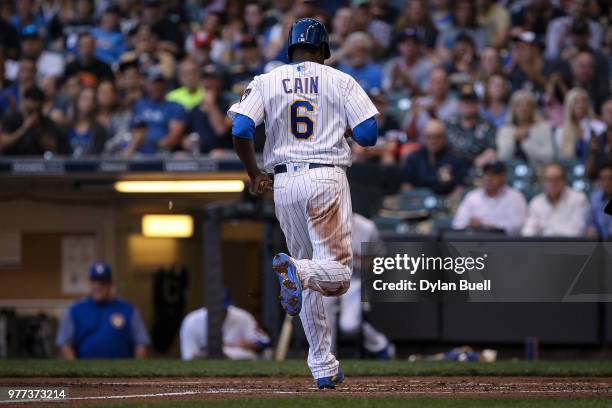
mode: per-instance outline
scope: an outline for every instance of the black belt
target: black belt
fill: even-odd
[[[326,167],[335,167],[335,166],[331,164],[315,163],[309,163],[308,166],[309,169],[312,169]],[[279,165],[274,166],[274,174],[285,173],[287,172],[287,165],[283,164]]]

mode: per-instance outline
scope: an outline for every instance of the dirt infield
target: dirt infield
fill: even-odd
[[[228,377],[224,378],[46,378],[0,379],[0,386],[19,387],[69,387],[69,398],[64,401],[39,403],[13,404],[0,402],[0,406],[61,405],[87,405],[101,403],[146,402],[165,400],[201,400],[227,398],[319,395],[323,392],[316,389],[311,379],[303,377],[271,377],[249,378]],[[612,378],[503,377],[356,377],[350,378],[337,389],[324,391],[327,395],[400,396],[404,397],[441,396],[466,397],[528,397],[532,396],[579,397],[599,397],[612,398]]]

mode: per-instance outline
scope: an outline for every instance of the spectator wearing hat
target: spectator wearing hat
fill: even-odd
[[[370,92],[374,88],[381,88],[382,82],[382,69],[378,63],[372,61],[373,45],[371,37],[367,34],[363,32],[355,32],[348,37],[346,43],[348,50],[346,62],[339,65],[338,69],[343,72],[353,77],[362,87],[366,92]]]
[[[110,266],[103,262],[95,262],[90,269],[90,292],[89,296],[71,305],[65,313],[60,323],[56,340],[56,344],[60,351],[62,357],[68,360],[80,359],[145,358],[150,340],[143,322],[137,309],[129,303],[116,297],[113,292],[112,273]]]
[[[447,133],[450,145],[455,152],[474,166],[481,167],[486,163],[494,159],[496,155],[495,144],[495,130],[494,126],[483,119],[479,113],[479,99],[472,85],[470,84],[465,84],[461,86],[459,98],[458,116],[447,121]]]
[[[43,108],[45,97],[43,92],[33,85],[25,90],[19,104],[19,110],[7,114],[2,120],[0,135],[0,155],[42,155],[47,152],[64,155],[70,154],[70,147],[65,134],[60,128],[43,113]]]
[[[566,172],[564,167],[557,163],[552,163],[545,166],[542,179],[542,183],[544,191],[533,198],[529,204],[527,218],[522,230],[522,236],[539,236],[576,237],[585,235],[589,208],[588,202],[584,193],[572,190],[568,185]]]
[[[123,108],[131,110],[133,105],[144,96],[143,90],[145,82],[145,78],[139,67],[138,60],[125,60],[119,64],[116,83],[120,101]]]
[[[95,87],[100,80],[107,79],[114,79],[114,75],[110,66],[96,57],[96,40],[92,34],[84,33],[79,36],[78,43],[78,50],[76,59],[67,65],[64,76],[66,78],[70,78],[74,76],[78,77],[80,85],[86,86]]]
[[[222,328],[223,352],[226,357],[233,360],[253,360],[267,357],[265,353],[269,349],[271,339],[259,326],[253,315],[246,310],[233,305],[228,291],[226,288],[223,301],[223,308],[224,314]],[[181,324],[180,333],[180,344],[181,358],[187,361],[205,357],[207,353],[208,329],[208,309],[203,307],[193,311],[186,315]]]
[[[406,158],[402,173],[405,183],[404,188],[423,187],[431,189],[434,193],[444,195],[455,193],[466,185],[468,163],[456,156],[448,145],[444,122],[434,119],[429,121],[425,129],[425,144],[417,151],[412,153]]]
[[[223,153],[223,149],[231,149],[231,139],[228,133],[231,127],[231,121],[225,113],[229,107],[228,102],[224,99],[222,94],[223,84],[222,72],[213,64],[209,64],[203,68],[202,75],[203,97],[199,105],[189,112],[186,118],[186,123],[187,133],[190,135],[196,134],[199,144],[199,148],[194,145],[194,141],[192,137],[183,139],[183,148],[194,153],[211,154]]]
[[[397,47],[399,53],[398,57],[394,58],[386,64],[383,76],[382,85],[385,91],[407,90],[413,95],[419,95],[425,92],[427,85],[433,66],[423,54],[421,50],[421,40],[419,35],[415,29],[408,28],[399,35]]]
[[[124,152],[125,157],[130,157],[136,152],[144,154],[154,154],[161,151],[171,151],[180,146],[185,129],[186,113],[182,106],[175,102],[165,100],[166,90],[166,81],[162,73],[153,69],[148,75],[146,86],[147,95],[138,101],[132,109],[133,133],[132,139]]]
[[[508,78],[514,91],[521,89],[527,89],[535,92],[544,90],[547,80],[547,75],[553,71],[553,66],[543,58],[535,33],[531,32],[523,32],[513,38],[511,46],[511,65],[508,71]]]
[[[602,86],[606,80],[607,82],[609,73],[608,68],[608,57],[598,49],[592,48],[590,44],[591,33],[588,21],[580,19],[572,21],[570,36],[571,41],[569,45],[562,50],[560,59],[565,78],[571,78],[571,62],[578,53],[583,52],[587,52],[591,54],[595,61],[596,76],[599,82]],[[566,82],[571,83],[571,79]]]
[[[509,235],[515,235],[519,234],[526,218],[527,210],[527,204],[522,194],[514,188],[506,185],[507,177],[506,167],[502,161],[494,161],[486,164],[483,168],[483,186],[468,193],[460,203],[452,223],[453,228],[458,229],[472,228],[477,229],[495,229],[502,230]]]
[[[612,217],[604,211],[604,210],[612,198],[612,161],[607,161],[602,164],[598,170],[597,181],[597,186],[590,196],[590,215],[588,231],[589,236],[599,237],[604,240],[609,241],[612,237]]]
[[[252,80],[254,76],[262,74],[264,67],[264,60],[256,38],[249,35],[243,35],[241,39],[238,43],[237,48],[234,54],[234,61],[228,67],[228,72],[230,81],[229,85],[231,90],[238,94],[242,92],[248,83]]]
[[[97,58],[110,66],[117,62],[122,54],[127,51],[127,45],[126,40],[123,34],[120,30],[120,22],[119,7],[115,5],[110,5],[104,11],[99,20],[98,25],[90,32],[96,41],[96,50],[95,54]]]
[[[186,59],[179,64],[178,73],[181,86],[169,92],[166,96],[166,100],[180,104],[187,112],[200,104],[204,95],[204,91],[201,84],[200,71],[199,67],[193,60]]]
[[[51,76],[58,78],[64,73],[65,63],[63,56],[59,53],[47,50],[45,48],[43,39],[37,29],[34,25],[28,25],[22,29],[20,38],[21,46],[20,60],[25,59],[30,59],[36,61],[37,75],[38,80],[47,76]],[[20,63],[9,60],[5,66],[6,78],[12,81],[16,79],[19,75],[20,67]]]
[[[63,40],[65,40],[65,48],[70,52],[74,52],[78,46],[78,41],[81,35],[88,33],[95,28],[96,24],[94,13],[95,13],[95,7],[94,0],[76,0],[74,3],[74,8],[72,13],[65,13],[64,15],[60,15],[61,35]]]
[[[551,126],[540,117],[535,96],[529,90],[520,90],[513,94],[510,104],[510,112],[507,123],[502,126],[497,132],[496,139],[498,158],[502,160],[519,159],[537,166],[549,163],[554,159],[554,149]]]
[[[572,25],[575,20],[581,20],[586,21],[589,27],[590,36],[589,41],[590,47],[594,49],[600,49],[603,43],[605,31],[601,24],[593,18],[593,0],[573,0],[570,4],[569,15],[558,17],[551,21],[547,27],[545,57],[549,60],[554,60],[558,58],[565,47],[569,45],[572,39],[568,34],[571,30]]]

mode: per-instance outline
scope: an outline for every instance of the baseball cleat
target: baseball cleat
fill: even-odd
[[[339,369],[337,374],[332,376],[319,378],[316,381],[317,387],[320,389],[334,389],[336,385],[341,384],[345,378],[343,371]]]
[[[299,315],[302,305],[302,288],[295,265],[289,256],[283,253],[278,253],[273,260],[273,268],[277,276],[280,286],[280,294],[279,299],[283,308],[289,315],[294,316]]]

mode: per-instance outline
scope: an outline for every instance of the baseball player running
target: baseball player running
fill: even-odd
[[[353,139],[362,146],[375,145],[378,131],[374,116],[379,113],[360,85],[350,76],[323,64],[330,55],[327,32],[323,24],[314,19],[306,18],[295,22],[290,29],[288,43],[288,56],[290,63],[255,77],[245,90],[240,101],[232,106],[228,113],[233,120],[232,131],[235,150],[245,166],[251,181],[251,193],[259,194],[272,189],[272,180],[268,173],[274,173],[273,188],[276,214],[284,233],[291,256],[281,253],[275,256],[272,264],[280,284],[280,303],[289,315],[299,315],[309,344],[308,364],[319,389],[333,388],[345,378],[339,363],[331,351],[331,330],[324,311],[323,296],[340,296],[348,290],[352,271],[351,228],[352,212],[349,187],[345,172],[351,161],[351,152],[345,136],[347,128],[351,130]],[[255,126],[265,122],[266,136],[263,171],[258,167],[252,142]]]

